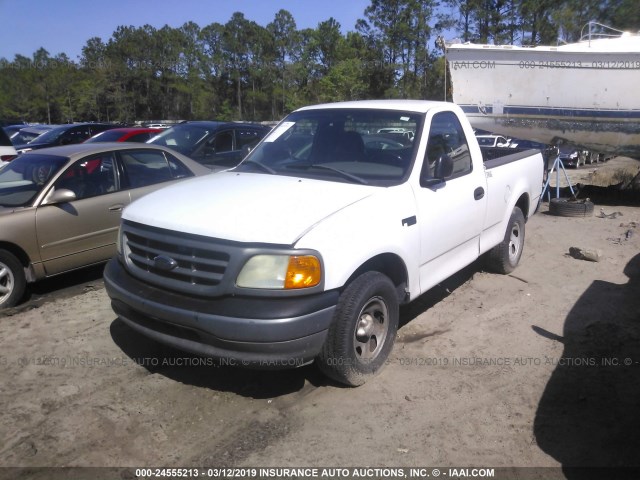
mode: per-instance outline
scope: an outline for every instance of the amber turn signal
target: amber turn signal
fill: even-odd
[[[284,288],[289,289],[309,288],[319,284],[321,280],[321,268],[319,259],[314,256],[308,255],[304,256],[290,256],[286,274]]]

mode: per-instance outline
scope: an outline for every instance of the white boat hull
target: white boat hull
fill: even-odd
[[[640,36],[595,41],[557,47],[502,47],[467,44],[455,44],[447,46],[447,58],[451,75],[453,100],[463,108],[474,127],[509,136],[546,143],[569,142],[594,151],[640,158]]]

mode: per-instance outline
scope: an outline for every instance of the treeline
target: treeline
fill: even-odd
[[[53,56],[43,47],[29,57],[17,54],[13,60],[0,59],[0,119],[62,123],[82,120],[132,122],[136,120],[175,119],[276,120],[297,107],[312,103],[373,98],[412,98],[443,99],[445,72],[442,45],[437,39],[441,35],[482,43],[536,45],[578,40],[583,25],[594,19],[621,29],[638,29],[640,25],[640,2],[633,0],[372,0],[351,32],[342,33],[341,25],[333,18],[322,21],[313,29],[298,29],[294,17],[287,10],[280,10],[268,25],[260,26],[237,11],[226,24],[215,23],[202,27],[191,21],[178,28],[119,26],[107,41],[95,37],[87,41],[79,58],[74,60],[62,53]]]

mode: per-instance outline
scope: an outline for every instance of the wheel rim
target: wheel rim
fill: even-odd
[[[15,280],[13,275],[10,269],[4,264],[0,262],[0,305],[4,303],[8,299],[12,292],[14,288],[15,284]]]
[[[354,347],[357,358],[364,362],[368,362],[374,360],[378,355],[382,349],[389,329],[389,312],[385,301],[380,297],[372,297],[365,305],[362,309],[359,315],[354,332]]]
[[[512,264],[516,262],[519,256],[522,244],[522,241],[520,225],[518,223],[514,223],[511,230],[509,241],[509,259]]]

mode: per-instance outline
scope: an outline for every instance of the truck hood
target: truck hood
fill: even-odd
[[[323,220],[336,212],[373,194],[379,187],[368,186],[284,176],[226,171],[184,181],[151,193],[132,203],[123,213],[123,219],[160,228],[241,242],[293,245],[303,235]]]

